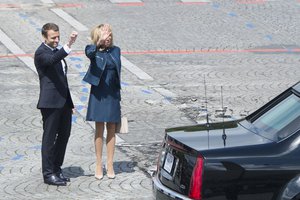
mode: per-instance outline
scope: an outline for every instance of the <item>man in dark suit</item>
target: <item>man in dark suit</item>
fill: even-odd
[[[37,108],[41,110],[43,125],[42,150],[42,171],[45,184],[64,186],[71,180],[63,175],[61,167],[63,163],[67,144],[71,130],[73,104],[70,93],[67,80],[67,65],[64,59],[70,52],[72,44],[74,43],[77,37],[77,33],[73,31],[70,36],[68,43],[63,46],[59,46],[60,37],[59,28],[55,23],[47,23],[42,28],[42,34],[44,41],[37,49],[34,56],[34,62],[38,73],[40,85],[40,93]]]

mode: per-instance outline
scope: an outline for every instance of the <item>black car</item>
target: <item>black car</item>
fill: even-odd
[[[158,200],[175,199],[218,200],[300,200],[300,81],[262,107],[248,116],[240,120],[173,128],[167,129],[158,162],[157,169],[153,178],[153,198]]]

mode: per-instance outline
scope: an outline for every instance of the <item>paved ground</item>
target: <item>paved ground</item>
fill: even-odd
[[[221,120],[217,115],[221,105],[221,89],[228,119],[244,117],[299,80],[300,70],[299,48],[300,38],[300,2],[296,0],[233,0],[227,1],[211,0],[150,0],[138,1],[98,0],[64,1],[40,0],[0,0],[0,107],[0,199],[147,199],[151,199],[151,172],[155,167],[160,144],[164,135],[164,128],[179,125],[202,123],[206,107],[205,99],[209,99],[207,105],[211,121]],[[79,37],[71,55],[66,59],[70,67],[68,78],[77,110],[73,118],[72,134],[68,147],[63,171],[71,178],[71,183],[64,187],[49,186],[42,183],[40,152],[42,128],[40,114],[36,107],[39,89],[38,80],[32,61],[33,53],[41,41],[40,29],[43,24],[50,21],[55,22],[61,27],[62,44],[73,29],[79,31]],[[89,90],[89,86],[81,81],[88,64],[83,52],[85,45],[89,43],[89,31],[95,24],[107,22],[113,25],[115,44],[121,47],[123,67],[122,74],[122,111],[130,120],[128,134],[119,135],[114,166],[117,174],[116,180],[105,179],[98,181],[93,177],[95,162],[93,142],[94,125],[84,120]]]

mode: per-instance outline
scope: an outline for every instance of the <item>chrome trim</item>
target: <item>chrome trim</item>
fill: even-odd
[[[174,157],[176,158],[176,161],[173,173],[172,177],[173,179],[174,180],[178,166],[179,160],[180,159],[175,156]]]
[[[167,196],[175,199],[184,200],[193,200],[191,199],[186,197],[168,188],[163,185],[162,184],[159,180],[157,176],[157,174],[152,178],[153,188],[155,190],[157,190],[161,192]]]

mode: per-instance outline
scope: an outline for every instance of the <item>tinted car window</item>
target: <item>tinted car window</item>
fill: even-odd
[[[300,123],[300,100],[298,96],[292,94],[286,98],[278,104],[269,110],[253,122],[253,125],[265,134],[274,138],[282,139],[288,136],[294,132],[299,129]]]

